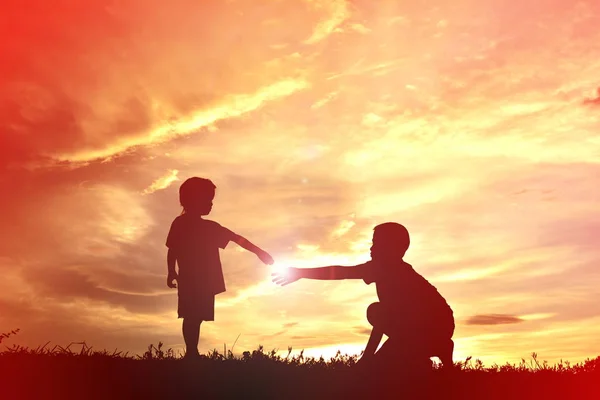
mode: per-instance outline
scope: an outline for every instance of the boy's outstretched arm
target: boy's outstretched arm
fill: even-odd
[[[362,266],[366,264],[361,264],[352,267],[342,266],[331,266],[315,268],[288,268],[287,270],[280,272],[276,272],[272,274],[273,282],[284,286],[297,280],[303,278],[307,279],[324,280],[362,279],[364,274]]]
[[[264,263],[268,265],[273,265],[274,261],[271,255],[262,249],[255,245],[245,238],[241,236],[236,234],[234,237],[233,241],[243,248],[257,255],[260,260]]]

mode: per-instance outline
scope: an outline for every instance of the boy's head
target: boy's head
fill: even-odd
[[[197,177],[192,177],[183,182],[179,190],[180,205],[184,208],[184,212],[196,212],[201,214],[199,215],[208,215],[212,208],[212,204],[215,194],[216,187],[211,180]]]
[[[376,226],[374,229],[373,238],[373,243],[371,249],[371,258],[374,260],[386,260],[403,258],[410,244],[410,237],[407,229],[401,224],[393,222],[388,222]]]

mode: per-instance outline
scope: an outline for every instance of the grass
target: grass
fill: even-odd
[[[600,357],[575,364],[560,362],[554,365],[539,361],[536,354],[518,364],[484,366],[481,361],[470,358],[456,364],[455,370],[450,373],[435,367],[424,376],[415,376],[401,365],[388,366],[382,371],[363,371],[357,364],[358,357],[338,354],[330,360],[303,356],[302,352],[292,357],[290,347],[287,356],[279,356],[276,350],[266,351],[260,345],[256,350],[236,356],[225,348],[221,354],[216,349],[193,361],[184,360],[171,349],[164,349],[162,343],[151,345],[142,355],[131,355],[117,351],[95,350],[84,343],[72,343],[65,347],[46,344],[32,349],[17,345],[7,346],[0,353],[0,399],[67,399],[74,398],[123,399],[186,398],[295,399],[380,398],[509,399],[533,396],[546,399],[597,399],[600,392]],[[0,342],[17,333],[19,330],[0,335]]]

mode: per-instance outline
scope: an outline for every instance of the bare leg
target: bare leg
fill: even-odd
[[[199,354],[198,349],[200,327],[202,320],[184,318],[182,325],[182,331],[186,348],[186,356],[195,356]]]
[[[453,368],[453,356],[454,344],[453,340],[450,339],[442,345],[437,355],[442,363],[444,370],[448,370]]]

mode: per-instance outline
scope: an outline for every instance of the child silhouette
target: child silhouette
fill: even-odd
[[[180,187],[179,192],[180,203],[183,208],[182,214],[175,218],[171,225],[166,242],[168,248],[167,259],[168,270],[167,283],[168,287],[178,289],[178,318],[183,318],[182,331],[186,347],[185,358],[197,357],[201,321],[214,321],[214,300],[216,295],[226,290],[219,253],[219,249],[224,249],[231,240],[243,248],[257,255],[262,262],[269,265],[273,263],[273,259],[268,253],[216,222],[202,218],[211,212],[216,187],[211,180],[197,177],[188,178]],[[179,269],[176,273],[176,263]]]
[[[365,364],[378,360],[387,363],[396,360],[401,361],[405,365],[431,365],[428,359],[437,355],[445,368],[452,368],[454,322],[453,311],[435,287],[413,269],[403,258],[410,244],[410,238],[407,229],[401,224],[390,222],[374,227],[371,251],[371,261],[351,267],[335,266],[316,268],[290,268],[286,271],[272,274],[274,282],[283,286],[302,278],[324,280],[361,279],[368,284],[375,283],[379,301],[370,305],[367,310],[367,318],[373,328],[360,363]],[[376,353],[384,333],[389,338]]]

